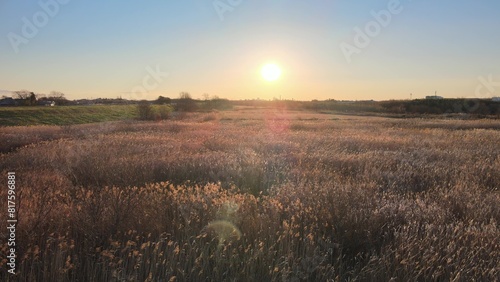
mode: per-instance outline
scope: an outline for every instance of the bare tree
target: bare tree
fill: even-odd
[[[51,91],[49,95],[50,98],[59,99],[65,99],[65,94],[61,92],[57,91]]]
[[[187,92],[181,92],[179,95],[179,99],[192,99],[191,95]]]
[[[15,91],[14,93],[16,98],[22,100],[23,100],[24,105],[33,106],[31,105],[36,105],[37,99],[36,95],[32,92],[26,90],[23,90],[19,91]]]
[[[179,95],[179,99],[177,103],[177,110],[182,111],[194,111],[196,108],[196,102],[192,99],[191,95],[187,92],[181,92]]]
[[[66,105],[70,104],[70,101],[65,98],[65,94],[61,92],[57,91],[51,91],[47,98],[47,100],[49,100],[53,101],[58,105]]]
[[[29,99],[30,95],[34,92],[31,92],[26,90],[22,90],[20,91],[15,91],[13,92],[16,98],[19,99],[25,100]]]

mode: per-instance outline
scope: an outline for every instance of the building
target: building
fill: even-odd
[[[55,102],[53,101],[47,100],[43,100],[41,101],[40,102],[39,100],[38,105],[43,106],[55,106]]]
[[[441,96],[434,95],[432,96],[426,96],[426,99],[431,100],[440,100],[445,99]]]
[[[17,106],[19,104],[17,100],[9,97],[7,98],[3,98],[5,99],[0,100],[0,106]]]
[[[500,102],[500,97],[494,97],[493,96],[492,101],[496,102]]]

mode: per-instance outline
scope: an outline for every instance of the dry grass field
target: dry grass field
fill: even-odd
[[[9,276],[2,270],[0,281],[172,281],[498,281],[500,276],[500,120],[397,119],[321,114],[263,109],[243,109],[228,112],[192,113],[159,122],[117,122],[64,126],[0,127],[0,162],[2,187],[7,186],[7,171],[16,171],[19,212],[17,233],[18,276]],[[7,253],[7,230],[1,229],[1,253]],[[0,195],[3,211],[7,192],[2,188]],[[6,222],[6,212],[1,212],[0,221]],[[2,255],[2,269],[7,262]]]

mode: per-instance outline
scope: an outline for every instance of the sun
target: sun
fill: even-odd
[[[261,74],[264,79],[268,81],[275,81],[281,77],[282,72],[279,66],[273,63],[269,63],[269,64],[264,65],[261,70]]]

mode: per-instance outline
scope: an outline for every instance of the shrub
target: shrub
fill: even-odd
[[[176,110],[183,112],[189,112],[194,111],[197,109],[197,105],[195,100],[193,99],[192,98],[190,94],[186,92],[181,92],[177,101],[176,108]]]
[[[139,119],[144,120],[150,120],[154,119],[154,115],[153,108],[149,102],[145,101],[141,101],[137,106],[138,113],[139,115]]]
[[[153,106],[148,102],[140,102],[142,103],[138,104],[139,119],[144,120],[162,120],[170,118],[171,114],[174,110],[172,106],[170,105],[161,105]]]
[[[171,115],[171,114],[174,110],[172,106],[170,105],[159,105],[157,108],[159,119],[169,119]]]

